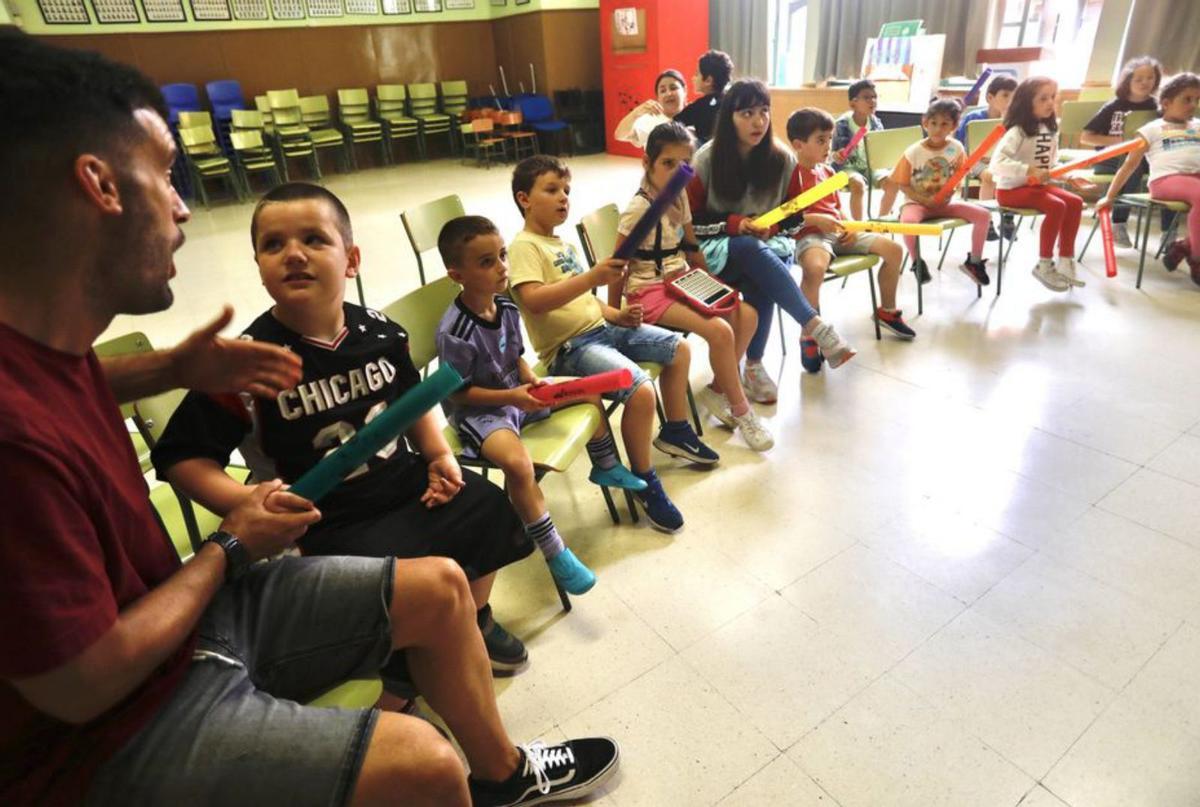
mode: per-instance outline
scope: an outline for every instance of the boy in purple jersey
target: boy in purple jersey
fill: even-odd
[[[556,581],[571,594],[583,594],[594,585],[595,575],[566,547],[549,514],[528,453],[519,437],[523,425],[548,417],[550,409],[528,391],[545,383],[537,377],[522,356],[524,349],[517,306],[503,295],[508,283],[507,249],[494,223],[481,216],[464,216],[449,221],[439,233],[438,248],[450,277],[464,288],[441,320],[437,333],[439,360],[452,366],[469,384],[450,398],[444,408],[468,450],[502,468],[510,498],[529,536],[541,550]],[[648,485],[620,464],[605,417],[586,447],[593,466],[588,479],[598,485],[641,491]],[[598,395],[586,402],[601,408]]]
[[[250,232],[261,277],[275,305],[248,326],[244,337],[286,346],[303,360],[303,380],[272,398],[237,399],[190,393],[176,410],[151,456],[159,475],[214,512],[227,513],[251,490],[223,472],[232,451],[241,445],[257,476],[292,482],[329,452],[334,451],[420,379],[410,358],[407,332],[381,313],[344,302],[346,280],[357,273],[361,254],[353,243],[348,214],[336,196],[314,184],[290,183],[268,192],[255,210]],[[495,486],[458,466],[434,413],[427,413],[404,435],[412,451],[400,439],[386,446],[319,502],[323,518],[298,542],[303,554],[413,557],[442,556],[457,560],[470,581],[480,627],[494,672],[512,673],[529,659],[523,643],[494,620],[488,600],[497,570],[528,555],[533,548],[509,502]],[[385,667],[382,676],[388,692],[400,698],[410,694],[404,670]],[[259,455],[274,466],[268,472],[256,466]]]

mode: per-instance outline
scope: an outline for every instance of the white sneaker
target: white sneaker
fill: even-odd
[[[773,404],[777,402],[778,396],[778,387],[765,368],[761,363],[753,363],[747,362],[743,370],[742,379],[743,387],[751,400],[761,404]]]
[[[816,341],[831,369],[837,368],[852,358],[857,353],[836,331],[828,322],[821,322],[809,335]]]
[[[754,411],[751,409],[743,416],[730,415],[736,425],[736,430],[753,451],[764,452],[771,449],[774,445],[773,437],[763,424]]]
[[[734,417],[731,413],[731,405],[726,395],[717,391],[706,385],[698,392],[694,394],[696,401],[712,416],[728,428],[734,429],[736,425]]]
[[[1072,258],[1060,258],[1059,262],[1054,271],[1062,277],[1071,286],[1078,288],[1086,287],[1086,282],[1076,278],[1076,261]]]
[[[1032,271],[1033,276],[1048,289],[1057,292],[1066,292],[1070,287],[1070,282],[1056,271],[1054,265],[1050,260],[1041,259]]]

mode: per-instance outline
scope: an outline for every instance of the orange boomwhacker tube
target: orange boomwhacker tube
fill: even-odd
[[[974,151],[967,157],[959,168],[942,187],[933,199],[933,206],[938,207],[945,203],[958,185],[976,163],[984,157],[1005,133],[1005,127],[999,123],[984,139]]]
[[[1135,138],[1096,152],[1086,157],[1060,165],[1050,170],[1050,177],[1054,179],[1060,178],[1071,171],[1087,167],[1099,162],[1128,153],[1141,145],[1143,141],[1139,138]]]

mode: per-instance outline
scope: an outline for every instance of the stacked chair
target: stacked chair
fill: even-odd
[[[438,110],[438,99],[436,86],[430,83],[407,84],[410,116],[419,122],[423,152],[427,157],[430,138],[445,134],[451,154],[455,152],[455,139],[451,116]]]
[[[371,116],[369,95],[363,87],[337,90],[339,124],[346,141],[351,166],[357,169],[356,145],[367,143],[379,143],[381,160],[390,163],[388,144],[385,139],[382,123]]]
[[[422,137],[420,121],[408,113],[407,100],[407,91],[404,85],[394,84],[385,84],[376,86],[376,116],[383,128],[384,142],[389,162],[395,163],[396,157],[393,142],[399,140],[412,139],[417,143],[418,154],[421,159],[425,159],[425,145]]]

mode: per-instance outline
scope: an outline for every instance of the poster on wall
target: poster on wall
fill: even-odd
[[[305,9],[303,0],[271,0],[271,6],[273,17],[278,20],[284,20],[303,19],[305,16]]]
[[[344,13],[342,4],[342,0],[307,0],[307,13],[310,18],[319,18],[342,17]]]
[[[228,0],[190,0],[193,19],[197,21],[214,21],[231,20],[231,15]]]
[[[93,0],[93,9],[98,23],[105,24],[137,23],[141,20],[133,0]]]
[[[514,0],[514,4],[517,5],[525,5],[530,3],[530,0]]]
[[[142,6],[146,21],[152,23],[186,22],[186,17],[181,0],[142,0]]]
[[[391,15],[408,14],[412,13],[412,8],[410,0],[382,0],[383,9],[383,13],[387,15]]]
[[[503,7],[507,5],[507,0],[491,0],[491,6],[496,7]]]
[[[469,10],[475,8],[475,0],[445,0],[445,6],[447,10]]]
[[[442,9],[442,5],[441,0],[415,0],[414,4],[416,12],[440,12]]]
[[[92,21],[82,0],[38,0],[39,9],[45,23],[49,25],[62,24],[87,24]]]
[[[235,19],[242,20],[266,20],[269,16],[266,0],[231,0],[232,9]]]
[[[379,0],[345,0],[346,13],[352,15],[380,15],[380,10]]]

